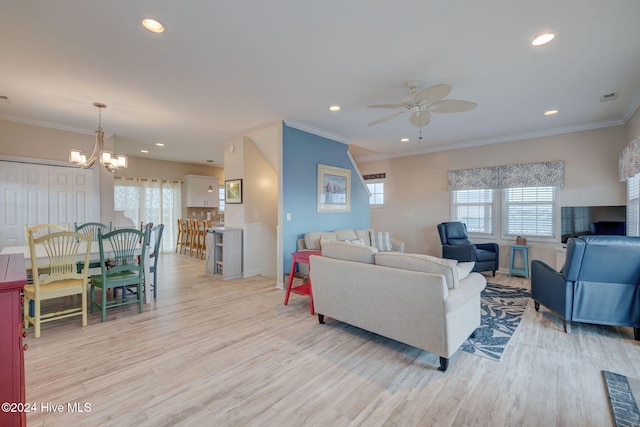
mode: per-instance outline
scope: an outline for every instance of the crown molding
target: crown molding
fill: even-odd
[[[87,135],[94,135],[96,130],[89,130],[70,127],[44,122],[16,117],[10,116],[0,115],[0,120],[4,120],[17,123],[35,126],[48,128],[62,131],[75,133]],[[105,137],[110,138],[115,135],[112,133],[105,132]]]
[[[384,155],[373,155],[356,159],[360,162],[369,162],[393,158],[398,158],[424,154],[481,146],[507,142],[511,142],[528,139],[532,139],[550,136],[590,130],[616,126],[625,125],[625,121],[618,119],[605,121],[595,122],[578,125],[519,134],[515,134],[499,137],[480,140],[466,141],[457,143],[434,146],[403,153]]]
[[[340,142],[348,145],[352,143],[348,139],[338,135],[319,129],[310,126],[304,123],[293,120],[284,120],[284,123],[288,126],[303,131]]]

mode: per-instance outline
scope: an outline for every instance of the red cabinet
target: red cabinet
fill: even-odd
[[[9,255],[0,255],[0,402],[3,406],[0,412],[0,426],[26,426],[26,413],[22,411],[25,400],[24,362],[24,350],[22,340],[22,304],[21,289],[27,282],[24,258],[23,254],[11,254]],[[4,405],[5,401],[10,405]]]

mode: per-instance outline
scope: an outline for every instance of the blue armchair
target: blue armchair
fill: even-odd
[[[634,338],[640,341],[640,237],[614,236],[582,236],[568,240],[566,261],[562,272],[558,272],[539,259],[531,262],[531,291],[536,311],[542,305],[561,316],[565,332],[570,332],[570,321],[607,325],[626,326],[634,327]]]
[[[466,224],[459,222],[444,222],[437,226],[442,245],[443,258],[458,260],[460,262],[476,262],[473,271],[477,272],[486,271],[491,271],[494,277],[495,273],[499,266],[499,246],[495,243],[482,243],[474,244],[469,241],[466,229]]]

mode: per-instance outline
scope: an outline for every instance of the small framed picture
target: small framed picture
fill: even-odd
[[[317,212],[322,213],[341,213],[350,212],[350,202],[351,190],[350,186],[351,174],[352,170],[320,164],[317,164],[317,170],[318,174],[317,181]]]
[[[236,179],[232,180],[225,180],[225,203],[230,204],[242,204],[242,179]]]

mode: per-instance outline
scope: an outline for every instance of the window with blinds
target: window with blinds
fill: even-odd
[[[627,235],[632,236],[640,236],[640,174],[627,178]]]
[[[486,234],[490,235],[493,234],[493,217],[494,191],[490,189],[479,189],[475,190],[460,190],[452,191],[452,220],[466,223],[468,233]]]
[[[529,237],[546,237],[551,238],[555,237],[556,207],[556,194],[554,187],[528,187],[526,188],[508,188],[503,190],[503,230],[505,237],[525,236]]]

